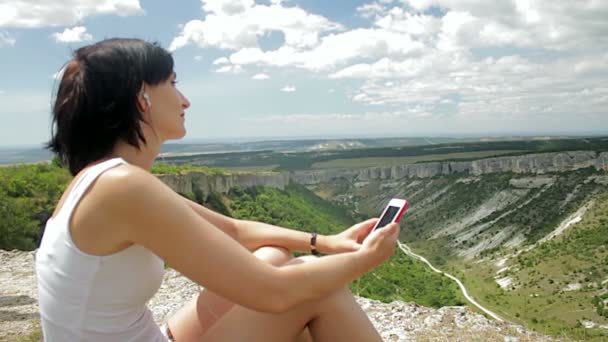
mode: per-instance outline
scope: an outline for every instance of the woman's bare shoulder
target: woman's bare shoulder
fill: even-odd
[[[152,201],[159,196],[164,196],[171,195],[171,197],[178,195],[151,173],[137,166],[125,164],[113,168],[103,173],[99,178],[95,187],[96,197],[107,206],[105,208],[116,210],[117,214],[125,209],[134,209]]]
[[[128,164],[122,164],[106,171],[98,178],[98,184],[105,189],[107,189],[112,192],[125,193],[143,187],[156,187],[163,184],[159,179],[148,171],[134,165]]]
[[[160,192],[153,189],[161,189],[165,186],[157,182],[155,176],[136,166],[127,164],[123,164],[111,168],[103,172],[86,191],[84,196],[73,214],[71,224],[72,237],[80,249],[90,254],[99,255],[111,254],[124,247],[128,243],[132,243],[129,239],[129,231],[137,221],[132,221],[142,215],[136,213],[145,212],[149,205],[142,208],[146,197],[150,197],[149,193]]]

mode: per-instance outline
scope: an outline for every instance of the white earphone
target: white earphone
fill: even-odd
[[[150,107],[152,106],[151,101],[147,93],[145,92],[143,92],[142,96],[146,102],[149,108]]]

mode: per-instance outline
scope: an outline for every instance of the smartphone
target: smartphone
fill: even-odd
[[[392,198],[387,205],[382,213],[381,217],[377,222],[373,229],[374,230],[381,228],[389,224],[394,222],[398,222],[403,214],[409,206],[409,203],[406,199]]]

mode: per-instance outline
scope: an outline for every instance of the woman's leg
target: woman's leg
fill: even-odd
[[[202,341],[206,342],[241,341],[273,341],[282,342],[299,340],[304,327],[308,327],[312,340],[319,342],[327,341],[336,342],[344,341],[353,342],[360,341],[365,342],[382,341],[380,337],[367,316],[362,310],[352,295],[346,288],[338,291],[327,297],[322,299],[305,303],[285,313],[279,314],[262,313],[239,306],[236,306],[212,326],[210,330],[203,335]],[[304,257],[294,259],[287,264],[308,260]]]
[[[198,296],[187,303],[178,311],[169,318],[168,324],[177,342],[178,341],[198,341],[206,330],[207,332],[213,324],[227,313],[235,304],[218,295],[210,291],[203,290]],[[273,265],[280,266],[292,259],[292,255],[285,249],[278,247],[263,247],[253,252],[257,257]],[[300,341],[310,341],[309,334],[305,331]]]
[[[205,341],[238,341],[242,340],[253,341],[292,341],[305,342],[315,341],[382,341],[366,314],[361,309],[348,290],[344,289],[324,299],[304,304],[284,314],[278,315],[261,313],[238,306],[209,291],[202,291],[198,297],[189,303],[169,319],[169,324],[176,340],[180,342],[191,341],[200,341],[203,332]],[[305,262],[316,258],[314,257],[303,257],[292,259],[290,254],[284,249],[272,247],[265,247],[253,253],[260,258],[276,265]]]

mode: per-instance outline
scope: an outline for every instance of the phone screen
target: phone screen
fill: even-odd
[[[395,206],[389,206],[385,213],[382,217],[376,228],[377,229],[381,228],[392,222],[395,217],[399,211],[400,208]]]

